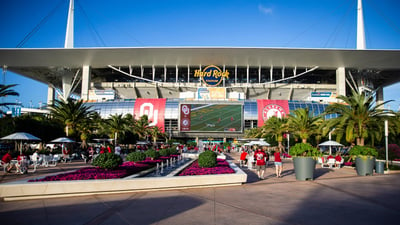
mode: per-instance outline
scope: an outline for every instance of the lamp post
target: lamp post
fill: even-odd
[[[386,167],[387,171],[389,171],[388,164],[388,121],[386,118],[384,122],[385,130],[385,145],[386,161]]]
[[[290,146],[290,135],[291,134],[287,133],[287,139],[288,153],[286,154],[290,155],[290,149],[289,151],[290,147],[289,144]]]

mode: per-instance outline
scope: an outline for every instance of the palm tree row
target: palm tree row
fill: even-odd
[[[326,109],[324,113],[318,116],[313,116],[307,107],[294,110],[287,118],[280,118],[272,117],[268,119],[262,127],[252,129],[246,132],[246,137],[261,137],[265,138],[269,136],[273,138],[278,142],[278,146],[282,149],[282,143],[284,134],[289,132],[294,135],[295,139],[301,139],[304,144],[310,137],[314,137],[318,145],[321,138],[334,130],[333,134],[336,135],[336,139],[339,143],[344,136],[347,143],[353,143],[357,145],[364,146],[367,138],[370,142],[370,145],[374,145],[375,141],[381,141],[384,133],[384,120],[388,120],[390,125],[389,130],[391,134],[400,135],[400,124],[399,115],[390,110],[384,109],[382,106],[388,102],[376,104],[374,95],[357,90],[357,88],[352,88],[351,95],[338,97],[342,102],[329,105]],[[337,117],[327,120],[323,116],[336,113]]]
[[[165,137],[165,136],[161,129],[157,127],[150,127],[147,115],[145,115],[136,120],[130,113],[124,116],[120,114],[113,115],[106,119],[102,119],[98,113],[89,106],[86,106],[82,100],[77,100],[69,99],[66,101],[56,100],[52,106],[50,106],[50,115],[55,119],[61,122],[65,125],[65,132],[67,136],[75,136],[80,138],[82,142],[82,148],[87,148],[87,140],[92,135],[105,135],[113,139],[115,146],[121,138],[123,138],[126,133],[130,132],[138,136],[139,139],[147,139],[148,137],[152,137],[155,143],[159,137]]]

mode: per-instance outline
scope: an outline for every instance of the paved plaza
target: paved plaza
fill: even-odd
[[[331,169],[317,167],[314,181],[296,181],[291,160],[284,160],[284,169],[283,178],[275,178],[272,164],[268,166],[265,180],[259,180],[253,170],[243,169],[248,175],[248,182],[240,186],[199,188],[175,190],[138,192],[115,194],[89,195],[78,197],[57,198],[4,202],[0,202],[0,213],[2,224],[59,224],[213,224],[342,224],[400,224],[400,174],[392,174],[368,176],[364,177],[357,176],[355,170],[351,168]],[[1,183],[32,178],[54,172],[67,171],[71,169],[86,166],[83,162],[76,162],[60,164],[51,168],[41,168],[33,174],[21,175],[1,173]],[[231,153],[227,157],[237,163],[239,153]]]

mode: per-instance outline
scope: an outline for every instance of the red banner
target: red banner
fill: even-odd
[[[190,126],[191,122],[190,118],[191,114],[191,105],[189,104],[181,104],[180,107],[180,131],[190,131]]]
[[[140,99],[136,99],[134,109],[134,118],[138,120],[141,116],[146,115],[148,116],[149,124],[151,126],[157,126],[164,132],[165,132],[164,123],[164,116],[166,100],[165,98],[161,99],[146,99],[138,98]]]
[[[267,100],[259,99],[257,100],[258,114],[258,127],[260,127],[264,124],[266,120],[272,116],[275,116],[280,118],[284,117],[289,114],[289,105],[287,100]]]

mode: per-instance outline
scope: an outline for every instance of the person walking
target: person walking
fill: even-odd
[[[264,174],[266,167],[266,154],[263,149],[259,148],[258,147],[255,153],[256,164],[256,168],[259,179],[264,179]]]
[[[281,175],[283,167],[282,162],[280,155],[281,155],[280,153],[280,149],[277,147],[275,147],[274,158],[274,162],[276,170],[276,176],[277,178],[281,178],[282,177]]]

